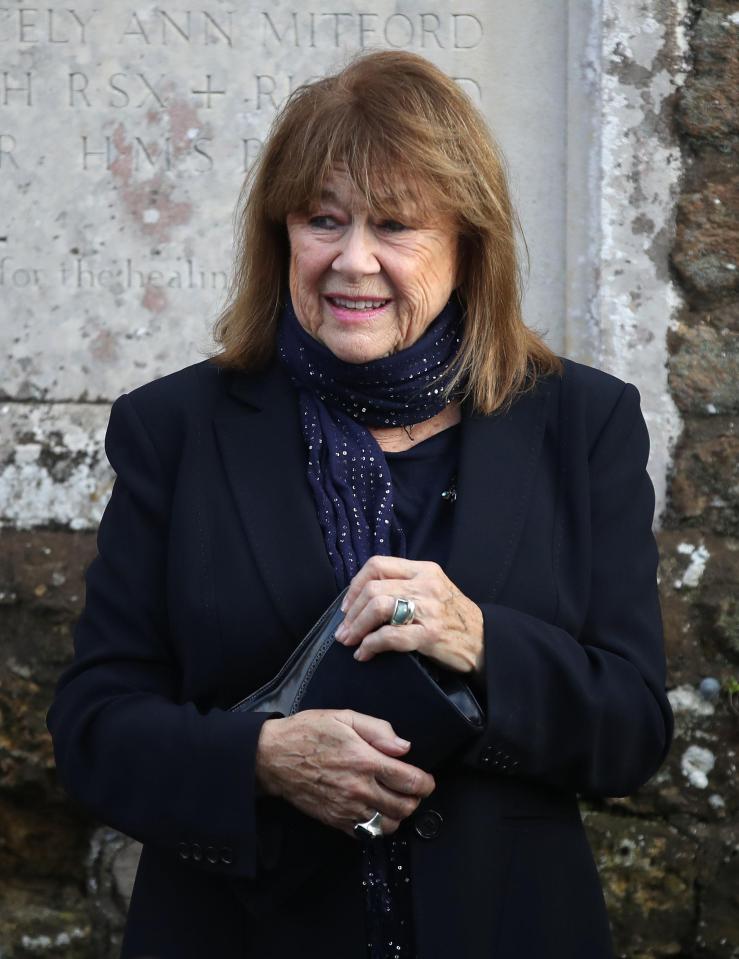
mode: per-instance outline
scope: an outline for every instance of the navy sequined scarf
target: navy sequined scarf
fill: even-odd
[[[383,453],[367,427],[403,426],[425,421],[440,412],[453,398],[444,393],[455,371],[463,331],[462,308],[455,294],[414,345],[386,357],[359,364],[344,362],[301,327],[288,295],[279,320],[278,355],[298,390],[302,429],[308,451],[307,472],[338,590],[342,589],[373,554],[405,556],[405,535],[394,514],[391,476]]]

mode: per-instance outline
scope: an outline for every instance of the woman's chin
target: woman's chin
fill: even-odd
[[[393,352],[392,346],[385,343],[372,342],[367,336],[360,335],[358,331],[341,331],[321,339],[324,345],[340,360],[347,363],[358,364],[365,363],[388,356]]]

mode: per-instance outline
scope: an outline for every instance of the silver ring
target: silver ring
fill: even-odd
[[[365,822],[355,824],[353,828],[354,833],[361,838],[366,839],[374,839],[383,836],[381,825],[383,816],[380,812],[375,812],[371,818]]]
[[[390,625],[399,626],[410,624],[413,620],[415,612],[415,603],[412,599],[396,598],[394,610],[390,620]]]

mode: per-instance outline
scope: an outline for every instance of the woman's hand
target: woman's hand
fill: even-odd
[[[314,709],[302,711],[290,717],[263,722],[257,749],[256,777],[268,794],[284,798],[304,813],[352,836],[354,823],[368,821],[377,810],[383,815],[382,829],[384,834],[395,833],[401,821],[413,813],[421,800],[433,791],[436,783],[430,774],[395,757],[405,754],[411,744],[396,737],[391,725],[383,720],[349,710]]]
[[[448,668],[461,672],[482,672],[484,656],[483,614],[479,607],[459,590],[437,563],[407,560],[403,558],[375,555],[369,559],[353,579],[344,600],[345,618],[335,637],[345,645],[358,647],[354,658],[368,660],[378,653],[388,650],[419,652]],[[412,623],[401,626],[389,625],[397,597],[415,601],[415,613]]]

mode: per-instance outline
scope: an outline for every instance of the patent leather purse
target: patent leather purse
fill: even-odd
[[[445,669],[419,653],[384,652],[365,662],[354,660],[355,647],[345,647],[335,639],[335,632],[344,617],[339,605],[348,590],[344,589],[324,612],[274,678],[231,708],[233,712],[257,711],[278,713],[285,717],[312,708],[349,709],[387,720],[397,734],[411,742],[411,749],[402,758],[428,771],[440,765],[483,729],[484,714],[473,692],[458,673]]]

